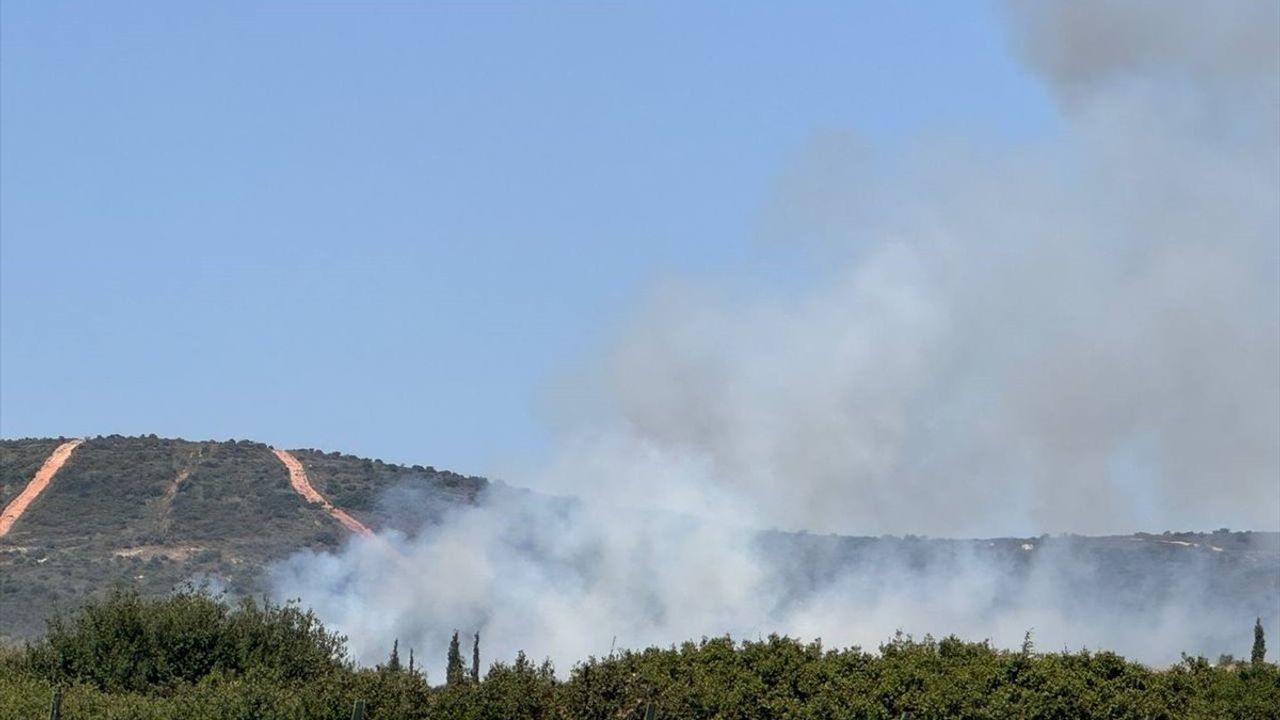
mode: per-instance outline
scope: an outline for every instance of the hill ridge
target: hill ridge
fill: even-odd
[[[300,551],[335,553],[362,528],[368,533],[396,531],[407,537],[442,521],[453,509],[477,505],[485,493],[505,493],[503,505],[521,513],[521,522],[571,515],[576,501],[492,484],[485,479],[417,465],[408,466],[313,449],[283,450],[249,440],[222,441],[111,435],[79,440],[41,492],[30,497],[19,520],[0,539],[0,640],[32,637],[40,632],[50,608],[71,608],[117,584],[132,587],[147,596],[160,596],[185,583],[207,581],[235,596],[266,591],[266,569]],[[1067,557],[1083,574],[1074,583],[1094,596],[1114,596],[1118,602],[1145,604],[1155,595],[1194,591],[1210,607],[1229,603],[1219,614],[1275,617],[1274,588],[1280,573],[1280,533],[1231,532],[1224,529],[1210,534],[1175,532],[1094,537],[1064,535],[1021,538],[935,539],[913,536],[865,537],[766,530],[755,533],[755,551],[762,563],[778,572],[778,582],[799,592],[875,566],[878,557],[947,573],[958,557],[979,557],[1016,581],[1043,569],[1041,557]],[[0,507],[9,507],[68,438],[0,439]],[[294,477],[283,456],[292,458],[303,477]],[[1194,571],[1197,582],[1188,588],[1185,577]],[[347,525],[331,509],[351,519]]]
[[[163,594],[187,581],[208,581],[236,595],[264,591],[262,569],[301,550],[335,551],[353,535],[393,529],[408,533],[457,506],[473,504],[489,484],[485,479],[417,465],[405,466],[314,449],[280,450],[295,461],[306,477],[296,488],[290,467],[270,445],[247,440],[203,441],[147,436],[102,435],[80,439],[56,438],[0,439],[0,507],[22,506],[0,538],[0,637],[21,638],[40,632],[49,607],[71,607],[117,584],[131,585],[147,595]],[[419,504],[385,502],[386,493],[410,490]],[[58,452],[61,461],[52,473],[41,471]],[[38,493],[27,491],[38,474],[43,481]]]

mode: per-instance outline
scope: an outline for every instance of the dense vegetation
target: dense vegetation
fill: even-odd
[[[370,527],[392,527],[407,533],[418,531],[422,522],[435,520],[452,506],[474,503],[488,485],[485,479],[420,465],[403,466],[341,453],[310,449],[292,451],[305,467],[313,487],[333,503]]]
[[[0,545],[0,718],[45,717],[54,687],[64,688],[63,718],[349,718],[356,699],[366,700],[370,718],[642,718],[650,708],[657,718],[989,718],[1280,718],[1280,684],[1274,664],[1190,658],[1174,668],[1153,671],[1108,653],[1011,653],[957,640],[896,638],[875,652],[827,649],[784,638],[738,643],[723,638],[584,660],[561,675],[522,656],[483,669],[457,645],[433,650],[450,661],[446,676],[425,678],[418,663],[395,656],[378,668],[357,668],[347,658],[344,644],[298,607],[247,602],[230,607],[203,593],[171,591],[192,578],[207,578],[239,598],[260,592],[263,568],[301,549],[333,550],[348,537],[334,520],[291,490],[286,469],[263,443],[107,436],[83,443]],[[1225,529],[1211,534],[1173,533],[1096,538],[1054,537],[967,540],[760,533],[757,550],[798,594],[826,587],[841,576],[889,562],[926,573],[975,557],[1004,569],[1013,588],[1035,572],[1044,557],[1067,558],[1064,587],[1083,588],[1114,606],[1148,608],[1172,595],[1231,619],[1274,621],[1280,533],[1233,533]],[[317,489],[370,527],[414,533],[459,505],[473,504],[494,488],[481,478],[312,450],[295,450]],[[0,502],[16,495],[61,440],[0,440]],[[84,610],[55,618],[41,637],[48,610],[86,603]],[[572,503],[503,488],[521,503]],[[125,588],[106,599],[110,586]]]
[[[1266,650],[1256,640],[1252,662],[1217,665],[1196,657],[1164,670],[1149,669],[1108,652],[1037,653],[1028,641],[1020,651],[1004,651],[954,638],[914,640],[900,635],[871,653],[856,648],[833,650],[783,637],[741,642],[718,638],[585,660],[560,679],[548,663],[534,664],[521,654],[510,663],[496,662],[481,676],[477,658],[472,672],[465,672],[457,640],[450,646],[446,683],[436,686],[396,649],[379,668],[357,668],[345,658],[344,639],[325,630],[312,614],[299,608],[244,601],[234,606],[191,589],[163,599],[145,599],[123,590],[68,617],[53,617],[43,640],[0,657],[0,718],[33,718],[46,713],[55,688],[63,688],[63,718],[349,718],[355,700],[364,700],[371,720],[402,718],[470,719],[577,718],[715,718],[916,718],[1128,719],[1201,718],[1268,720],[1280,717],[1280,668],[1257,655]]]
[[[146,596],[160,597],[191,578],[208,578],[241,595],[260,592],[263,568],[300,550],[336,550],[349,534],[318,507],[307,503],[290,486],[287,471],[266,444],[244,440],[204,441],[112,435],[87,439],[74,453],[9,534],[0,539],[0,641],[33,638],[40,633],[49,606],[74,607],[116,585],[127,584]],[[473,502],[486,481],[424,467],[407,467],[335,453],[296,451],[318,489],[372,527],[417,530],[425,515],[444,513],[452,504]],[[18,494],[62,439],[0,439],[0,506]],[[379,502],[389,492],[413,494],[391,503]]]
[[[0,508],[19,494],[40,467],[63,439],[22,439],[0,442]]]

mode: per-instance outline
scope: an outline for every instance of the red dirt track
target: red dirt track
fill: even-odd
[[[84,442],[83,439],[75,439],[63,443],[56,448],[21,493],[16,496],[0,513],[0,537],[4,537],[31,504],[49,484],[54,476],[68,459],[77,446]]]
[[[291,485],[295,491],[310,503],[321,505],[328,514],[353,533],[366,536],[373,536],[372,531],[357,520],[341,509],[332,504],[311,486],[305,470],[300,461],[286,450],[273,449],[274,454],[285,466],[288,471]],[[1,536],[4,530],[0,529]]]

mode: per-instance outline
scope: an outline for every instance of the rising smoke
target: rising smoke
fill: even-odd
[[[509,657],[519,648],[563,663],[619,645],[665,644],[706,635],[781,632],[872,646],[895,631],[955,633],[1014,646],[1031,627],[1044,647],[1106,646],[1156,663],[1176,659],[1178,651],[1240,652],[1251,621],[1218,608],[1197,571],[1113,599],[1078,596],[1106,573],[1069,547],[1037,546],[1035,563],[1000,561],[979,542],[924,561],[902,542],[877,549],[838,572],[797,573],[796,567],[832,567],[764,546],[754,528],[777,528],[860,535],[887,533],[969,537],[1280,525],[1280,5],[1271,2],[1020,2],[1009,13],[1019,53],[1047,86],[1061,111],[1064,133],[1052,141],[1005,151],[924,150],[871,187],[843,135],[818,135],[785,173],[765,223],[769,238],[821,236],[794,251],[821,253],[827,270],[805,290],[741,296],[726,288],[664,286],[581,385],[593,400],[566,424],[553,462],[520,482],[575,503],[496,488],[479,508],[461,510],[413,535],[353,541],[340,555],[300,555],[275,570],[276,590],[305,601],[350,636],[357,658],[375,662],[395,638],[421,648],[444,648],[453,629],[480,631],[492,656]],[[1280,622],[1276,577],[1262,584],[1266,618]]]

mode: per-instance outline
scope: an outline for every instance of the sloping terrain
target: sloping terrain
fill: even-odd
[[[304,465],[311,484],[318,493],[361,523],[376,530],[389,527],[408,533],[415,531],[423,520],[433,520],[452,507],[474,503],[488,484],[485,480],[420,465],[399,466],[336,452],[325,453],[317,450],[295,450],[290,453]],[[407,499],[413,507],[404,507]]]
[[[69,608],[120,583],[150,595],[160,595],[185,582],[207,580],[235,594],[260,592],[263,568],[299,550],[336,550],[355,533],[393,529],[410,535],[455,508],[475,504],[490,485],[486,480],[417,465],[403,466],[313,449],[282,451],[251,441],[208,441],[114,436],[90,438],[76,448],[0,540],[0,640],[37,635],[52,608]],[[1082,615],[1099,597],[1114,605],[1146,608],[1176,596],[1188,596],[1230,618],[1280,617],[1280,533],[1217,532],[1105,537],[1050,536],[977,540],[842,536],[762,531],[757,547],[798,601],[811,591],[835,586],[852,571],[873,581],[888,567],[896,569],[886,582],[902,582],[901,569],[937,577],[975,559],[999,569],[1009,597],[1049,582],[1050,593],[1077,596]],[[0,440],[0,499],[7,505],[18,497],[66,439]],[[520,506],[570,506],[574,501],[507,489]],[[1052,558],[1055,576],[1036,579]]]
[[[347,530],[358,535],[369,536],[374,534],[368,527],[353,518],[344,510],[335,506],[314,488],[310,482],[306,469],[298,459],[290,452],[278,449],[273,452],[279,460],[284,464],[288,472],[291,485],[295,492],[300,495],[310,503],[318,505],[329,515]]]
[[[55,449],[64,442],[65,438],[57,439],[28,439],[0,441],[0,507],[6,506],[22,491]]]
[[[74,451],[84,441],[77,439],[62,443],[57,446],[37,471],[25,488],[0,509],[0,537],[7,535],[17,521],[21,519],[27,509],[49,485]]]
[[[393,523],[396,514],[378,509],[377,497],[394,487],[410,486],[445,505],[473,500],[486,483],[481,479],[315,451],[294,451],[314,486],[327,503],[315,503],[294,489],[287,467],[268,445],[248,441],[198,442],[175,439],[109,436],[89,439],[79,446],[0,541],[0,637],[26,637],[40,631],[51,607],[68,607],[123,582],[149,594],[161,594],[186,581],[207,579],[238,593],[258,591],[261,568],[300,549],[337,549],[351,532],[328,509],[343,513],[346,500],[359,524],[376,530]],[[19,495],[64,440],[23,440],[0,440],[0,498],[7,504]]]

